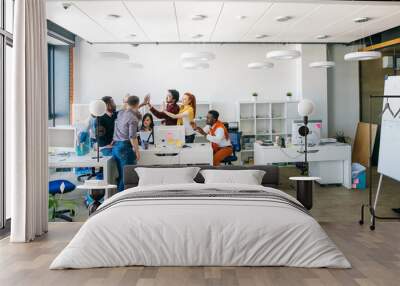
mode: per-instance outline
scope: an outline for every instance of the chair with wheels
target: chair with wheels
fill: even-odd
[[[62,197],[63,194],[71,192],[77,187],[74,184],[67,180],[55,180],[49,182],[49,219],[54,220],[57,218],[70,222],[74,221],[72,218],[75,214],[76,203],[71,200],[64,200]],[[62,207],[66,207],[66,209],[58,209],[61,203]]]
[[[233,154],[225,158],[222,162],[223,163],[226,165],[232,165],[232,162],[234,162],[238,160],[236,153],[241,151],[241,137],[242,133],[237,131],[233,131],[229,132],[229,138],[231,142],[233,150]]]

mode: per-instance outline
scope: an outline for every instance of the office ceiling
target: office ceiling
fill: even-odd
[[[347,43],[400,25],[400,3],[391,1],[284,1],[100,1],[65,1],[47,0],[47,18],[89,42],[211,42],[335,42]],[[355,23],[354,18],[367,17],[369,21],[362,23]],[[276,17],[286,17],[290,20],[279,22]],[[319,35],[328,35],[326,39],[317,39]],[[201,20],[192,19],[206,16]]]

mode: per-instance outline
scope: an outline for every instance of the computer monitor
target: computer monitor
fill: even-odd
[[[307,126],[309,130],[309,134],[307,136],[307,140],[308,144],[306,145],[318,145],[321,137],[322,121],[323,120],[309,120]],[[304,143],[304,137],[299,134],[299,128],[305,124],[302,120],[295,120],[293,121],[292,130],[292,144],[297,145],[303,145]]]
[[[71,126],[58,126],[56,127],[49,127],[48,130],[48,145],[50,150],[55,151],[53,150],[60,151],[69,151],[74,152],[75,148],[76,136],[76,128],[75,128]]]
[[[181,145],[185,144],[185,131],[184,126],[166,126],[162,125],[164,126],[154,126],[154,137],[155,145],[158,146],[174,146]]]

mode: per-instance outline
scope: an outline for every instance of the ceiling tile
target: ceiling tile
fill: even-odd
[[[174,2],[158,1],[124,1],[125,4],[137,21],[151,41],[179,41],[178,29],[175,14]]]
[[[188,2],[179,1],[175,2],[176,8],[181,41],[208,41],[214,29],[216,23],[218,19],[223,3],[221,2],[211,2],[190,1]],[[190,18],[195,15],[204,15],[207,17],[203,20],[199,21],[194,21]],[[201,38],[195,39],[192,36],[195,35],[203,35]]]
[[[65,2],[55,2],[51,1],[46,3],[47,7],[47,18],[57,24],[61,26],[84,39],[91,42],[104,41],[115,41],[117,40],[112,34],[105,30],[90,18],[73,4],[72,6],[67,9],[64,9],[62,4]]]
[[[78,1],[74,4],[86,14],[106,30],[113,34],[115,38],[122,42],[143,41],[147,40],[147,38],[132,16],[121,1]],[[112,18],[108,15],[116,15],[121,16],[118,18]],[[133,34],[137,36],[134,37],[130,36]]]
[[[216,26],[216,28],[212,36],[212,41],[237,41],[244,37],[251,28],[257,21],[268,9],[272,4],[263,2],[225,2],[220,18]],[[240,16],[244,17],[243,19],[239,19]]]

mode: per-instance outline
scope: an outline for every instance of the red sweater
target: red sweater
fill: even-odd
[[[164,119],[162,123],[166,125],[177,125],[177,119],[172,118],[167,115],[163,112],[161,112],[157,110],[153,107],[151,107],[150,112],[156,117],[162,119]],[[168,103],[166,109],[169,112],[174,114],[178,114],[180,109],[178,105],[175,103]]]

